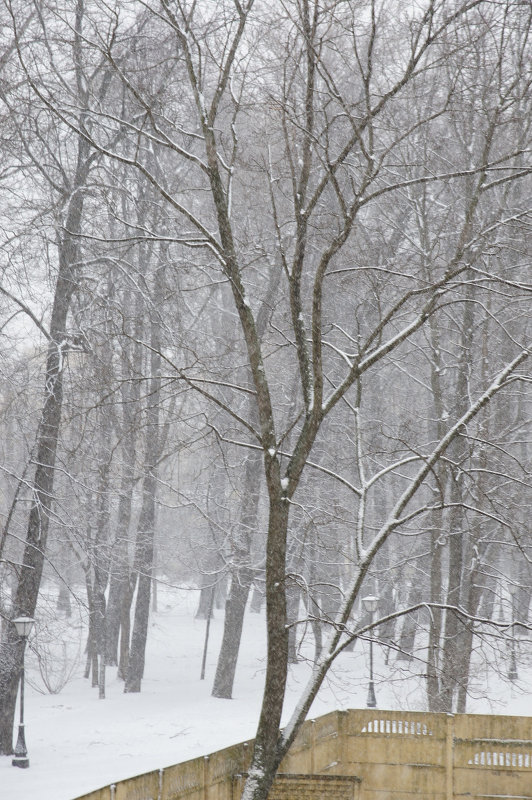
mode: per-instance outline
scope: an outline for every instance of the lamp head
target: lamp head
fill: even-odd
[[[372,614],[377,610],[378,604],[380,598],[374,595],[370,595],[362,598],[362,602],[366,611]]]
[[[30,634],[32,630],[35,623],[34,619],[30,617],[19,617],[13,620],[13,624],[15,625],[18,635],[22,638],[26,639]]]

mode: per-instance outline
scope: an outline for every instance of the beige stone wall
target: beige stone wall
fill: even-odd
[[[280,769],[281,776],[272,791],[270,800],[396,800],[487,800],[503,797],[507,800],[532,800],[532,718],[483,715],[454,715],[383,711],[363,709],[332,713],[305,723]],[[84,796],[77,800],[239,800],[252,749],[252,743],[242,743],[213,754],[132,778]],[[360,782],[350,779],[357,776]]]

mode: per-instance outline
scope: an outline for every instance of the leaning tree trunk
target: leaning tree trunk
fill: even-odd
[[[13,616],[34,616],[42,574],[53,492],[55,458],[57,449],[63,392],[62,381],[62,371],[64,352],[56,334],[49,346],[46,374],[46,397],[38,433],[37,462],[33,486],[33,503],[30,510],[25,548],[13,605]],[[12,753],[13,723],[17,689],[24,647],[20,646],[14,626],[9,625],[1,645],[0,656],[0,753]],[[69,297],[58,297],[56,319],[60,315],[64,331]],[[62,289],[68,291],[63,284]]]
[[[83,193],[79,191],[73,194],[66,217],[64,232],[59,243],[59,269],[53,303],[45,377],[45,397],[37,434],[35,469],[32,491],[32,504],[30,509],[23,557],[13,604],[13,616],[34,616],[41,582],[53,495],[54,476],[63,398],[63,370],[68,349],[66,325],[70,304],[76,281],[76,265],[78,261],[78,248],[76,239],[72,232],[79,230],[83,206]],[[24,649],[20,643],[13,625],[8,625],[0,646],[0,753],[12,754],[13,727],[17,689],[22,663]]]
[[[228,595],[225,606],[225,614],[223,635],[212,692],[212,696],[219,698],[230,699],[232,694],[238,656],[243,626],[244,615],[253,575],[252,571],[248,566],[244,565],[234,570]]]

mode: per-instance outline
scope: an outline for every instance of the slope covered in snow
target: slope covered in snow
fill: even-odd
[[[41,643],[41,669],[54,689],[62,682],[56,668],[49,664],[54,651],[57,660],[74,671],[59,694],[45,692],[35,653],[27,652],[26,737],[31,767],[25,771],[11,767],[11,757],[0,757],[0,800],[70,800],[91,790],[125,778],[201,755],[253,737],[260,708],[264,670],[265,636],[264,616],[247,613],[233,700],[221,700],[210,697],[223,623],[223,613],[218,611],[212,623],[205,681],[199,681],[206,621],[193,619],[198,599],[197,591],[160,587],[158,613],[152,614],[145,677],[140,694],[123,694],[123,683],[116,679],[116,669],[108,669],[106,700],[98,700],[98,693],[83,676],[84,625],[74,619],[50,624],[36,633]],[[367,643],[358,643],[354,651],[343,654],[312,708],[312,717],[333,709],[365,706],[367,690]],[[379,707],[423,710],[424,692],[416,672],[422,671],[421,663],[404,671],[385,664],[381,647],[375,646],[376,693]],[[532,699],[522,691],[530,682],[530,672],[525,671],[521,660],[517,687],[493,679],[484,700],[485,674],[477,675],[478,698],[468,703],[470,712],[520,714],[532,714]],[[308,664],[303,661],[292,668],[285,712],[289,713],[308,674]]]

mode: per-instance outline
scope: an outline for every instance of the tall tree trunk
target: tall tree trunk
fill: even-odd
[[[446,605],[452,607],[459,607],[461,603],[464,561],[464,551],[468,543],[466,531],[467,521],[463,505],[464,499],[464,468],[467,457],[467,439],[461,434],[450,446],[448,452],[449,461],[452,465],[451,472],[449,497],[451,508],[448,517],[449,532],[448,545],[448,575]],[[449,713],[454,710],[455,694],[460,682],[459,666],[460,660],[460,627],[463,623],[456,612],[448,608],[444,616],[442,669],[441,680],[441,699],[443,710]],[[472,303],[468,302],[471,289],[468,284],[461,325],[460,350],[454,403],[454,407],[458,414],[463,414],[469,403],[469,380],[471,369],[473,326],[474,320]]]
[[[213,688],[212,696],[225,699],[230,699],[232,695],[243,625],[244,615],[254,572],[249,567],[243,566],[234,570],[228,595],[225,606],[225,613],[222,643],[218,659]]]
[[[228,595],[226,600],[223,637],[216,670],[212,693],[214,697],[228,699],[232,697],[234,681],[243,626],[244,614],[254,574],[250,563],[251,555],[251,538],[257,524],[261,472],[260,455],[250,454],[246,463],[242,497],[242,510],[237,533],[234,559],[235,563]]]
[[[58,612],[62,613],[68,618],[70,618],[72,614],[72,609],[70,591],[65,581],[61,580],[59,585],[59,589],[56,608]]]
[[[417,629],[419,621],[419,610],[405,615],[403,619],[403,623],[398,644],[399,648],[397,654],[396,661],[412,661],[414,657],[415,639]],[[422,597],[422,593],[416,583],[416,581],[411,581],[408,589],[408,593],[406,599],[406,607],[414,606]]]
[[[200,590],[200,596],[197,610],[195,616],[196,619],[202,619],[206,620],[210,619],[211,601],[215,591],[212,581],[209,583],[205,583]]]
[[[116,536],[112,552],[110,578],[109,594],[106,612],[105,627],[105,656],[107,665],[113,666],[118,664],[118,645],[120,629],[124,607],[129,608],[131,604],[132,594],[130,590],[129,541],[129,534],[131,515],[133,488],[132,461],[123,464],[118,508]],[[132,432],[131,438],[135,439]],[[126,602],[129,596],[129,604]]]
[[[250,611],[257,614],[261,611],[264,599],[264,591],[262,586],[259,582],[257,578],[257,572],[255,575],[253,586],[252,596],[250,604]]]
[[[134,622],[124,692],[140,692],[145,663],[145,655],[149,617],[154,553],[157,477],[157,466],[161,453],[163,437],[159,429],[161,389],[161,322],[157,314],[162,301],[162,289],[163,269],[154,270],[152,301],[154,305],[150,322],[150,379],[148,400],[149,404],[146,413],[145,448],[145,463],[142,490],[142,505],[138,523],[135,560],[135,571],[138,576]]]
[[[111,457],[108,450],[110,435],[109,414],[103,408],[101,427],[102,442],[99,469],[98,494],[96,501],[96,506],[98,510],[97,519],[96,537],[91,555],[93,571],[93,591],[95,650],[99,663],[96,677],[100,690],[100,699],[105,697],[105,645],[106,591],[109,573],[109,533],[110,511],[109,501]]]
[[[428,618],[429,631],[427,661],[427,695],[429,711],[440,712],[444,710],[441,693],[441,670],[443,614],[441,608],[433,607]],[[435,438],[440,441],[444,434],[444,416],[446,412],[444,401],[444,389],[442,383],[442,361],[441,334],[435,320],[431,317],[429,325],[431,347],[430,378],[435,420],[433,426]],[[430,539],[431,549],[430,578],[430,603],[439,604],[444,601],[443,574],[443,563],[442,559],[444,537],[443,533],[444,518],[442,508],[436,508],[432,513]],[[434,471],[441,500],[443,503],[446,478],[445,470],[438,464]],[[429,251],[429,238],[427,234],[425,216],[422,228],[422,240],[427,253]],[[425,274],[432,272],[425,263]]]
[[[474,622],[471,618],[462,624],[460,639],[458,672],[460,676],[457,693],[456,709],[457,713],[465,713],[466,709],[467,697],[470,679],[470,666],[474,633]],[[471,616],[476,615],[481,601],[482,589],[477,583],[479,576],[475,569],[469,577],[467,590],[467,594],[464,605]]]
[[[298,663],[297,650],[297,621],[299,617],[300,595],[300,588],[298,584],[292,580],[288,579],[286,591],[287,601],[287,620],[289,625],[288,656],[289,663],[294,664]]]
[[[136,588],[137,582],[137,574],[133,569],[124,585],[124,590],[121,598],[120,615],[120,633],[119,656],[117,677],[122,680],[126,680],[130,651],[131,623],[131,609]]]
[[[440,656],[442,621],[442,614],[439,608],[433,607],[428,616],[429,635],[427,661],[427,695],[429,712],[443,712],[440,695],[441,688],[440,683]],[[437,605],[443,601],[442,592],[442,513],[439,509],[434,511],[432,517],[433,523],[431,531],[430,595],[430,602]]]
[[[196,613],[196,619],[207,619],[212,616],[213,607],[220,592],[220,577],[223,573],[224,566],[219,551],[213,548],[206,548],[206,554],[201,563],[201,581],[200,596],[198,606]]]
[[[133,631],[124,692],[140,692],[142,679],[144,674],[145,654],[149,617],[154,545],[155,504],[156,480],[152,463],[144,477],[143,486],[143,502],[138,525],[136,551],[136,571],[138,575],[138,580]]]
[[[128,335],[122,345],[121,358],[121,396],[122,422],[119,432],[121,443],[122,457],[121,478],[115,539],[111,555],[111,564],[109,594],[106,613],[105,648],[106,664],[111,665],[119,665],[118,676],[124,678],[129,656],[130,610],[137,578],[131,575],[129,548],[137,444],[139,435],[136,414],[139,410],[140,392],[140,381],[134,379],[140,376],[142,361],[142,352],[140,342],[142,336],[144,313],[144,304],[141,292],[136,291],[134,308],[135,316],[132,326],[128,320],[123,321],[126,332],[132,328],[134,345]],[[131,293],[128,288],[124,294],[124,305],[127,309],[132,303]],[[118,650],[119,637],[121,629],[120,657]]]
[[[379,597],[378,615],[384,617],[395,612],[396,608],[395,601],[397,595],[396,584],[396,576],[397,572],[392,563],[390,556],[390,548],[386,545],[379,555],[381,558],[379,565],[382,577],[379,577],[379,585],[377,593]],[[392,619],[379,625],[379,638],[381,643],[386,647],[384,656],[386,666],[389,662],[391,647],[395,644],[396,632],[396,620]],[[355,640],[354,640],[348,649],[353,649],[355,645]]]

